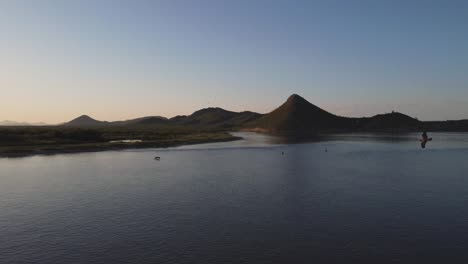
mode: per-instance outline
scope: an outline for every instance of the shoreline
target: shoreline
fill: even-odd
[[[35,156],[47,156],[63,154],[88,153],[94,152],[111,151],[138,149],[165,148],[187,145],[192,145],[209,143],[226,142],[241,140],[244,138],[228,134],[223,137],[210,138],[210,137],[180,139],[156,141],[146,141],[135,143],[115,143],[105,142],[99,143],[77,144],[53,145],[44,145],[46,146],[36,145],[16,146],[0,147],[0,158],[19,158]]]

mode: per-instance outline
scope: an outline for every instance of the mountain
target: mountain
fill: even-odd
[[[17,122],[8,120],[3,120],[5,121],[0,121],[0,126],[20,126],[29,125],[29,124],[21,122]]]
[[[307,135],[322,132],[390,131],[395,132],[428,130],[433,131],[468,131],[468,120],[423,122],[402,113],[394,112],[367,117],[355,118],[338,116],[319,108],[297,94],[293,94],[281,105],[268,114],[261,114],[247,111],[241,112],[235,112],[216,107],[205,108],[194,112],[190,115],[181,115],[169,119],[159,116],[150,116],[122,121],[108,122],[96,120],[86,115],[81,116],[64,124],[66,126],[165,126],[184,127],[196,129],[224,130],[224,131],[241,129],[275,133],[295,133]]]
[[[96,126],[103,126],[109,124],[109,122],[101,121],[96,120],[87,115],[83,115],[61,125],[66,126],[71,126],[78,127],[85,126],[83,127]]]
[[[445,132],[449,131],[454,132],[468,132],[468,119],[463,119],[465,120],[458,120],[436,121],[428,121],[424,122],[424,126],[425,130],[432,131],[438,131]]]
[[[48,124],[41,122],[35,123],[19,122],[7,120],[3,120],[5,121],[0,121],[0,126],[45,126]]]
[[[223,129],[238,128],[242,126],[246,123],[259,118],[262,114],[246,111],[239,113],[225,110],[221,108],[206,108],[197,111],[188,116],[179,116],[169,119],[159,116],[151,116],[145,117],[122,121],[109,122],[96,120],[86,115],[83,115],[68,122],[63,124],[65,126],[72,126],[76,127],[83,126],[87,127],[92,126],[149,126],[168,125],[192,127],[199,129],[209,128],[210,129]]]
[[[401,131],[418,130],[425,126],[423,123],[413,118],[401,113],[395,112],[376,115],[372,117],[357,118],[341,117],[328,112],[310,103],[299,95],[294,94],[289,97],[285,103],[270,113],[254,121],[247,124],[248,128],[259,131],[276,132],[299,132],[304,133],[326,131],[345,131],[349,132],[356,131],[380,131],[384,130]]]
[[[128,125],[157,125],[166,124],[170,121],[167,118],[159,116],[149,116],[145,117],[133,119],[122,121],[109,122],[110,125],[119,125],[123,126]]]
[[[155,125],[166,124],[168,123],[168,119],[164,117],[158,116],[150,116],[133,119],[122,121],[115,121],[111,122],[105,121],[99,121],[94,119],[87,115],[83,115],[61,125],[66,126],[73,126],[77,127],[84,126],[120,126],[143,125]]]
[[[293,94],[282,105],[271,112],[247,124],[248,127],[274,132],[286,131],[315,131],[323,129],[328,129],[342,127],[349,120],[346,118],[337,116],[326,111],[312,104],[297,94]]]
[[[356,119],[359,121],[361,129],[369,130],[380,129],[402,129],[413,128],[422,126],[422,122],[416,119],[401,113],[395,112],[383,114],[376,115],[372,117],[368,118],[364,118]]]
[[[177,116],[170,119],[171,123],[179,125],[192,126],[199,127],[222,128],[226,128],[241,127],[246,123],[251,121],[257,119],[263,115],[256,113],[247,111],[241,112],[233,112],[217,107],[215,108],[207,108],[199,110],[188,116]]]

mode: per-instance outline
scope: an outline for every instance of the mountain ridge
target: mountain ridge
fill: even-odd
[[[236,112],[217,107],[202,108],[189,115],[180,115],[169,118],[158,116],[150,116],[122,121],[107,122],[94,119],[87,115],[83,115],[63,124],[65,126],[134,126],[174,126],[191,127],[197,129],[242,130],[258,131],[275,133],[280,132],[298,132],[311,133],[331,131],[380,131],[384,130],[401,131],[418,131],[423,129],[444,130],[468,130],[468,121],[420,121],[402,113],[396,112],[375,115],[370,117],[345,117],[336,115],[321,108],[311,103],[304,98],[297,94],[291,94],[283,104],[268,113],[264,114],[248,111]]]
[[[4,121],[0,121],[0,126],[45,126],[49,125],[43,122],[37,122],[33,123],[25,122],[20,122],[9,120],[2,120]]]

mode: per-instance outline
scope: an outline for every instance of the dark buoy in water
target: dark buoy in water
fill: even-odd
[[[284,152],[282,152],[282,155],[284,155]]]
[[[326,147],[325,152],[328,152],[327,148]]]
[[[159,155],[158,157],[157,155],[154,159],[159,161],[160,159]]]

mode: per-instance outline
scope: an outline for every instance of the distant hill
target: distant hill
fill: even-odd
[[[151,116],[145,117],[122,121],[106,122],[108,121],[98,121],[86,115],[81,116],[63,124],[63,126],[85,127],[96,126],[148,126],[169,125],[193,127],[199,129],[209,128],[210,129],[221,129],[238,128],[249,122],[258,118],[263,115],[257,113],[246,111],[239,113],[225,110],[221,108],[206,108],[197,111],[188,116],[179,116],[169,119],[159,116]]]
[[[124,125],[122,126],[129,125],[157,125],[166,124],[170,121],[167,118],[159,116],[149,116],[145,117],[133,119],[122,121],[109,122],[110,125]]]
[[[247,127],[250,127],[274,132],[285,131],[314,131],[331,128],[342,127],[347,119],[330,113],[312,104],[297,94],[293,94],[282,105],[271,112],[248,124]]]
[[[108,124],[110,122],[100,121],[96,120],[87,115],[83,115],[61,125],[66,126],[80,127],[99,126],[103,126]]]
[[[168,123],[168,119],[164,117],[158,116],[150,116],[139,118],[122,121],[115,121],[111,122],[105,121],[99,121],[87,115],[83,115],[61,125],[66,126],[73,126],[77,127],[84,126],[88,127],[91,126],[120,126],[143,125],[155,125],[166,124]]]
[[[216,108],[207,108],[199,110],[188,116],[177,116],[169,120],[174,124],[190,126],[203,127],[216,127],[220,128],[237,127],[241,127],[246,123],[251,121],[257,119],[263,115],[256,113],[247,111],[241,112],[234,112],[223,109],[218,107]]]
[[[466,120],[458,120],[436,121],[429,121],[423,122],[425,130],[432,131],[441,131],[445,132],[449,131],[456,132],[468,132],[468,120],[464,119]]]
[[[36,123],[20,122],[12,121],[8,120],[3,120],[5,121],[0,121],[0,126],[45,126],[48,124],[41,122]]]
[[[391,112],[393,113],[382,114],[376,115],[372,117],[368,118],[362,118],[358,119],[360,124],[359,128],[367,130],[384,129],[397,129],[414,128],[421,127],[423,123],[416,119],[401,113],[397,112]]]
[[[218,123],[223,122],[233,117],[237,113],[229,111],[220,108],[206,108],[197,111],[188,116],[179,116],[170,120],[178,124],[187,125],[212,125]]]

